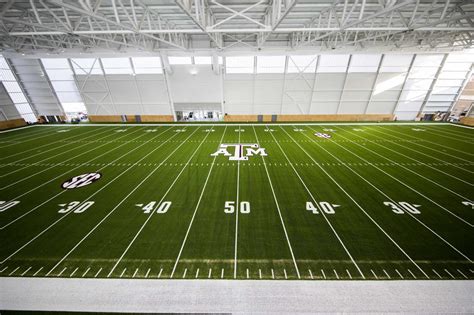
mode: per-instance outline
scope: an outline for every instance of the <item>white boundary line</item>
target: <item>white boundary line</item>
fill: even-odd
[[[38,234],[33,238],[18,249],[16,251],[0,262],[0,264],[2,264],[7,260],[9,259],[21,250],[39,237],[47,231],[56,224],[73,212],[71,211],[64,215],[48,226],[48,227]],[[151,151],[150,154],[156,150],[162,145],[167,142],[163,142],[160,146]],[[169,140],[175,136],[174,134],[173,136],[168,139]],[[133,167],[131,165],[127,170]],[[134,191],[139,187],[135,187]],[[97,190],[92,196],[98,192]],[[151,176],[152,172],[147,177]],[[146,157],[147,155],[143,157],[142,158],[142,159]],[[114,178],[112,181],[116,180]],[[121,173],[123,174],[125,171]]]
[[[190,162],[194,157],[201,147],[205,142],[210,133],[209,131],[201,141],[187,161],[181,171],[176,175],[174,180],[167,190],[163,195],[158,203],[151,213],[144,222],[133,238],[125,249],[108,274],[107,277],[110,277],[115,269],[122,260],[141,233],[150,220],[156,212],[156,211],[162,203],[168,194],[173,188],[175,184],[179,179],[182,174],[187,168],[187,167]],[[170,156],[183,144],[186,142],[182,142],[170,155]],[[196,127],[196,129],[191,135],[191,136],[200,129]],[[153,171],[150,173],[152,174],[155,172]],[[164,163],[168,158],[163,161]],[[183,279],[185,275],[184,273]]]
[[[181,255],[185,245],[195,217],[199,207],[206,188],[211,174],[214,167],[217,156],[214,156],[213,160],[212,161],[211,166],[207,175],[204,185],[202,189],[195,208],[189,224],[181,246],[170,276],[170,278],[172,278],[179,262]],[[227,128],[227,126],[226,126],[220,139],[219,144],[223,142],[222,141],[225,135]]]
[[[459,178],[455,176],[438,169],[428,164],[416,159],[390,148],[389,147],[374,141],[373,143],[384,148],[404,157],[410,159],[441,173],[447,176],[460,181],[471,186],[474,186],[474,184],[470,183]],[[377,154],[385,159],[390,161],[416,174],[421,177],[433,182],[435,182],[412,170],[407,168],[401,164],[388,158],[377,153]],[[362,139],[369,140],[371,139],[364,137],[360,136],[357,134],[345,129],[339,129],[358,137]],[[466,197],[462,196],[455,192],[441,185],[439,186],[461,197],[462,198],[467,199]],[[375,136],[379,139],[384,139],[379,136]],[[392,143],[396,145],[400,145],[394,142]],[[336,143],[335,141],[331,141],[332,142]],[[406,147],[401,146],[404,148]]]
[[[20,130],[29,128],[36,127],[36,125],[27,125],[29,126],[25,126],[13,128],[0,131],[0,133],[5,133],[12,132]]]
[[[20,145],[25,143],[28,142],[42,138],[49,137],[47,136],[52,136],[57,135],[53,132],[48,132],[50,131],[44,133],[40,133],[41,135],[37,137],[24,137],[28,139],[26,140],[22,140],[25,138],[21,138],[20,137],[21,141],[16,141],[13,143],[2,145],[1,148],[2,149],[8,148],[15,145]],[[65,128],[61,130],[65,130],[68,128]],[[66,126],[61,126],[64,127]],[[39,134],[34,134],[37,135]]]
[[[322,167],[318,164],[310,154],[296,141],[293,138],[287,131],[280,126],[280,129],[284,131],[293,141],[296,145],[297,144],[300,148],[331,180],[332,182],[336,184],[347,197],[351,199],[354,204],[376,225],[395,246],[415,265],[429,280],[429,276],[421,268],[400,246],[368,213],[366,211],[343,187]],[[314,142],[316,142],[304,133],[302,134]]]
[[[296,170],[291,161],[286,154],[274,135],[270,132],[271,135],[275,142],[278,146],[280,150],[297,176],[307,192],[322,215],[339,242],[350,259],[364,280],[365,276],[347,248],[329,220],[326,216],[325,212],[320,208],[319,203],[315,198],[312,193],[309,189],[297,170]]]
[[[275,202],[278,212],[279,216],[287,242],[293,261],[297,274],[299,280],[301,278],[299,270],[293,251],[288,235],[284,221],[281,212],[278,200],[276,196],[270,176],[268,170],[265,160],[264,156],[261,156],[266,174],[272,191],[273,198]],[[257,141],[257,143],[260,148],[260,143],[256,132],[255,127],[252,127]]]
[[[472,260],[468,256],[464,254],[454,246],[433,230],[422,221],[414,215],[407,211],[406,213],[427,229],[442,241],[454,250],[460,255],[467,260],[472,263]],[[398,203],[390,197],[377,187],[371,182],[357,172],[351,167],[345,164],[343,165],[353,173],[359,177],[376,190],[382,195],[394,203]],[[359,155],[344,147],[337,143],[336,144],[345,150],[363,161],[367,162],[368,161],[361,157]],[[318,144],[318,146],[338,161],[342,163],[341,160],[326,149]],[[371,165],[387,175],[389,175],[386,172],[380,169],[376,165]],[[316,130],[310,129],[314,131]]]
[[[453,216],[464,223],[470,226],[470,227],[474,227],[474,224],[471,223],[462,218],[448,209],[441,205],[437,202],[433,200],[429,197],[423,194],[414,188],[403,182],[397,178],[392,175],[381,169],[376,165],[372,164],[370,164],[370,165],[378,170],[396,181],[410,190],[416,193],[433,204],[437,206]],[[335,142],[333,143],[335,143],[342,148],[347,151],[351,153],[353,152],[349,150],[343,146]],[[366,147],[354,142],[354,144],[363,148],[369,151],[371,151],[372,150],[366,148]],[[370,163],[365,159],[356,154],[353,154],[356,156],[367,163]],[[339,136],[343,138],[347,140],[347,138],[341,135]],[[315,130],[311,128],[310,129],[314,132]],[[309,138],[306,134],[305,136]]]
[[[435,136],[442,137],[453,140],[461,142],[467,144],[474,144],[472,141],[466,141],[470,139],[472,139],[467,136],[455,135],[451,134],[453,133],[448,133],[449,135],[449,137],[446,133],[446,132],[439,130],[436,129],[438,132],[432,131],[435,130],[435,129],[429,128],[427,128],[426,131],[428,133]],[[460,138],[462,138],[462,140],[460,139],[454,138],[457,136]],[[465,153],[468,154],[470,153]],[[472,155],[474,154],[469,154]]]

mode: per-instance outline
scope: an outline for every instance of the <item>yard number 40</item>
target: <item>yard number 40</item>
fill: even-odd
[[[238,211],[243,214],[247,214],[250,213],[250,203],[247,201],[242,201],[241,201],[239,206],[238,204]],[[226,201],[224,207],[224,212],[228,214],[231,214],[235,212],[236,204],[235,206],[236,202],[234,201]]]

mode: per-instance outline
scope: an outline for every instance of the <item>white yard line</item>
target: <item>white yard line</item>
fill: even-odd
[[[293,251],[286,228],[281,212],[278,200],[275,193],[272,181],[271,180],[265,160],[264,156],[261,156],[266,174],[269,182],[273,197],[279,216],[283,229],[287,242],[288,247],[290,251],[295,268],[297,273],[298,279],[300,279],[300,274],[299,270]],[[260,143],[256,132],[255,127],[252,127],[257,141],[258,146],[260,147]]]
[[[420,161],[416,159],[402,153],[396,150],[394,150],[386,146],[376,142],[373,143],[378,146],[382,147],[390,151],[421,164],[427,167],[452,178],[460,181],[473,187],[473,184],[462,179],[456,176],[443,171],[426,163]],[[381,155],[374,151],[363,146],[368,150],[375,153],[385,159],[421,177],[452,193],[462,198],[469,200],[469,199],[436,182],[404,166],[400,163],[394,161],[389,158],[385,157],[385,155]],[[368,139],[346,130],[345,131],[362,139]],[[394,143],[397,145],[399,144]],[[340,129],[343,130],[345,129]]]
[[[238,278],[237,277],[237,270],[238,248],[238,223],[240,208],[239,202],[240,182],[240,158],[237,162],[237,178],[236,199],[236,205],[235,209],[236,217],[235,226],[234,247],[234,279]],[[238,143],[240,146],[241,135],[240,124],[238,127]],[[242,152],[240,152],[238,157],[242,156]],[[241,150],[241,148],[238,149]]]
[[[0,130],[0,134],[3,133],[7,133],[16,131],[29,128],[36,127],[36,125],[29,125],[27,126],[19,127],[5,130],[1,131]]]
[[[97,130],[91,130],[80,134],[65,138],[61,138],[61,140],[46,143],[46,144],[38,146],[33,146],[33,148],[12,154],[0,158],[0,161],[6,159],[11,158],[18,155],[23,155],[31,151],[37,151],[43,147],[50,147],[50,146],[60,142],[66,142],[64,145],[56,146],[54,146],[50,149],[46,150],[42,150],[38,153],[33,155],[29,155],[23,159],[17,160],[16,159],[14,163],[18,163],[20,161],[31,158],[40,154],[43,154],[71,144],[66,141],[68,141],[77,137],[82,137],[87,134],[94,133],[94,135],[97,135]],[[82,139],[80,140],[82,140],[90,138],[91,137],[87,137]]]
[[[163,164],[166,161],[192,136],[198,129],[197,129],[190,135],[177,147],[157,166],[137,185],[105,216],[67,253],[49,272],[53,270],[63,262],[83,241],[87,238],[111,215],[138,189],[140,188],[142,184],[158,170]],[[176,133],[166,141],[162,143],[154,149],[142,157],[137,163],[141,161],[157,150],[166,143],[180,133]],[[134,166],[130,166],[107,184],[111,184],[113,181],[132,168]],[[101,190],[98,190],[88,197],[85,201],[89,200],[93,196]],[[68,212],[64,217],[73,212]]]
[[[439,137],[443,137],[452,140],[462,142],[463,144],[467,144],[471,145],[474,144],[472,141],[466,141],[468,140],[472,140],[472,139],[466,136],[462,136],[458,135],[454,136],[454,137],[446,135],[444,132],[438,130],[438,133],[432,131],[430,131],[434,129],[427,128],[425,132]],[[474,154],[467,153],[466,151],[466,154],[472,155]],[[455,138],[458,137],[460,138]],[[461,138],[463,139],[458,139]]]
[[[461,160],[465,162],[471,163],[472,161],[444,152],[440,149],[438,149],[413,142],[411,145],[416,145],[432,151],[435,151],[437,155],[442,154],[444,154],[457,159]],[[457,168],[467,171],[467,170],[450,163],[443,159],[437,158],[432,155],[429,155],[421,151],[406,146],[402,146],[405,148],[409,150],[432,158],[433,159],[437,160],[450,165]],[[377,129],[370,129],[372,130],[379,133],[393,137],[399,139],[403,139],[398,136],[388,133],[380,131]],[[416,139],[414,136],[412,136],[395,131],[391,129],[390,130],[392,131],[403,136],[404,138],[408,137]],[[430,141],[426,140],[425,140],[427,142],[433,143],[446,149],[451,149]],[[453,149],[453,150],[461,152],[465,153],[464,152],[459,150]],[[468,171],[472,174],[474,172]]]
[[[36,137],[31,138],[27,140],[24,140],[16,142],[15,143],[3,146],[1,146],[1,150],[2,149],[12,146],[12,145],[23,144],[23,143],[35,140],[49,136],[52,136],[56,134],[54,133],[49,133],[49,131],[43,135]]]
[[[195,217],[199,207],[206,188],[211,174],[214,167],[217,156],[214,156],[214,157],[212,161],[211,166],[207,175],[204,185],[202,189],[192,216],[189,224],[179,251],[174,265],[171,273],[170,278],[172,278],[180,259],[183,250],[185,245]],[[222,139],[223,139],[227,129],[227,127],[226,126],[219,142],[220,143],[222,143]]]
[[[89,145],[86,143],[78,146],[73,146],[69,149],[47,157],[23,167],[17,168],[13,171],[8,172],[0,175],[0,177],[5,177],[35,165],[51,159],[61,155],[69,153],[69,152]],[[101,134],[107,133],[107,135],[99,139],[102,139],[113,136],[115,134],[111,134],[109,129],[104,131],[99,133],[97,133],[85,138],[96,137]],[[42,154],[43,152],[36,153],[38,154],[29,155],[24,158],[15,161],[14,163],[17,163],[35,156]],[[81,155],[71,154],[71,157],[67,159],[62,161],[63,163],[76,158]],[[2,190],[15,184],[11,184],[0,188]],[[41,172],[45,171],[54,167],[52,166],[41,171]],[[13,164],[13,162],[0,167],[8,166],[9,164]],[[65,145],[70,145],[66,143]]]
[[[295,173],[307,192],[322,215],[339,242],[342,247],[364,280],[365,277],[358,265],[355,261],[351,254],[340,237],[322,209],[320,209],[319,203],[300,175],[287,155],[277,140],[273,133],[270,133],[275,142],[276,143],[288,162],[288,163]]]
[[[156,212],[156,211],[165,199],[169,192],[171,191],[175,184],[186,169],[192,159],[196,154],[199,150],[209,135],[211,133],[207,133],[205,137],[203,138],[198,146],[194,151],[187,161],[185,165],[177,175],[176,175],[174,180],[167,190],[163,195],[161,199],[157,204],[155,208],[147,218],[135,235],[114,265],[112,269],[110,270],[109,275],[110,276],[134,243],[145,227],[150,220]],[[186,142],[182,142],[179,146],[174,149],[163,162],[165,162]],[[147,179],[154,174],[156,169],[150,173],[146,178]],[[190,138],[193,134],[199,130],[197,127],[196,129],[186,140]]]
[[[363,180],[377,191],[386,198],[392,202],[396,204],[396,201],[391,198],[387,194],[377,187],[371,182],[357,172],[351,167],[342,161],[336,156],[323,147],[321,145],[317,144],[320,148],[326,152],[343,165],[353,173]],[[471,262],[472,262],[470,258],[432,229],[414,215],[409,212],[406,212],[408,215],[422,225],[452,249],[464,258]],[[372,166],[386,175],[396,180],[400,183],[403,183],[377,166],[372,164],[367,160],[343,146],[337,143],[334,143],[338,146]],[[363,148],[368,150],[368,149],[358,144],[357,145]],[[346,138],[342,134],[341,137]],[[465,220],[464,223],[469,223]],[[314,131],[311,127],[310,129]],[[451,211],[445,209],[449,212]]]
[[[30,240],[2,261],[1,264],[7,260],[23,249],[55,225],[62,220],[72,213],[74,213],[70,211],[55,221]],[[101,188],[88,197],[84,202],[88,200],[93,196],[99,192],[104,188],[113,182],[123,174],[134,166],[131,166],[128,168]],[[166,143],[167,142],[163,142],[162,144],[144,156],[138,161],[140,161],[145,158],[150,154]],[[18,218],[13,221],[9,223],[1,228],[2,229],[19,219]],[[27,213],[32,211],[39,207],[39,205],[28,212]],[[139,188],[137,185],[132,192]],[[111,214],[109,213],[100,223]],[[50,272],[49,270],[48,274],[57,266],[56,264]],[[174,138],[173,134],[168,140]],[[161,164],[155,168],[155,170],[159,168]],[[146,177],[148,178],[153,173],[151,173]],[[130,150],[127,154],[133,151],[134,150]],[[63,190],[60,194],[66,191],[67,190]],[[47,202],[43,202],[40,206],[45,203]],[[119,205],[124,201],[123,199]],[[121,157],[126,156],[122,155]],[[115,207],[113,211],[115,211]],[[90,231],[88,235],[91,233]],[[52,198],[48,199],[49,200]]]
[[[370,221],[376,225],[383,233],[413,264],[428,278],[428,276],[416,263],[400,246],[368,213],[333,177],[318,163],[314,159],[299,143],[294,140],[294,139],[284,128],[280,127],[280,129],[284,131],[300,148],[326,175],[356,206],[368,217]],[[309,137],[305,133],[304,136],[311,140],[315,141]]]

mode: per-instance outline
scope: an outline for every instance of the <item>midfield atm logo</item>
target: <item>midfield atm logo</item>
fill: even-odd
[[[211,156],[217,156],[221,155],[229,157],[229,160],[235,161],[242,160],[248,160],[250,156],[258,155],[263,156],[267,156],[267,153],[265,152],[265,148],[260,148],[258,144],[221,144],[219,148],[215,153],[211,154]]]

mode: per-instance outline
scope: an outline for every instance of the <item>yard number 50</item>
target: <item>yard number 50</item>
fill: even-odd
[[[225,204],[224,208],[224,212],[228,214],[231,214],[235,212],[235,206],[236,202],[234,201],[226,201]],[[240,204],[239,209],[237,209],[241,212],[239,213],[246,214],[250,213],[250,203],[247,201],[241,201]]]

